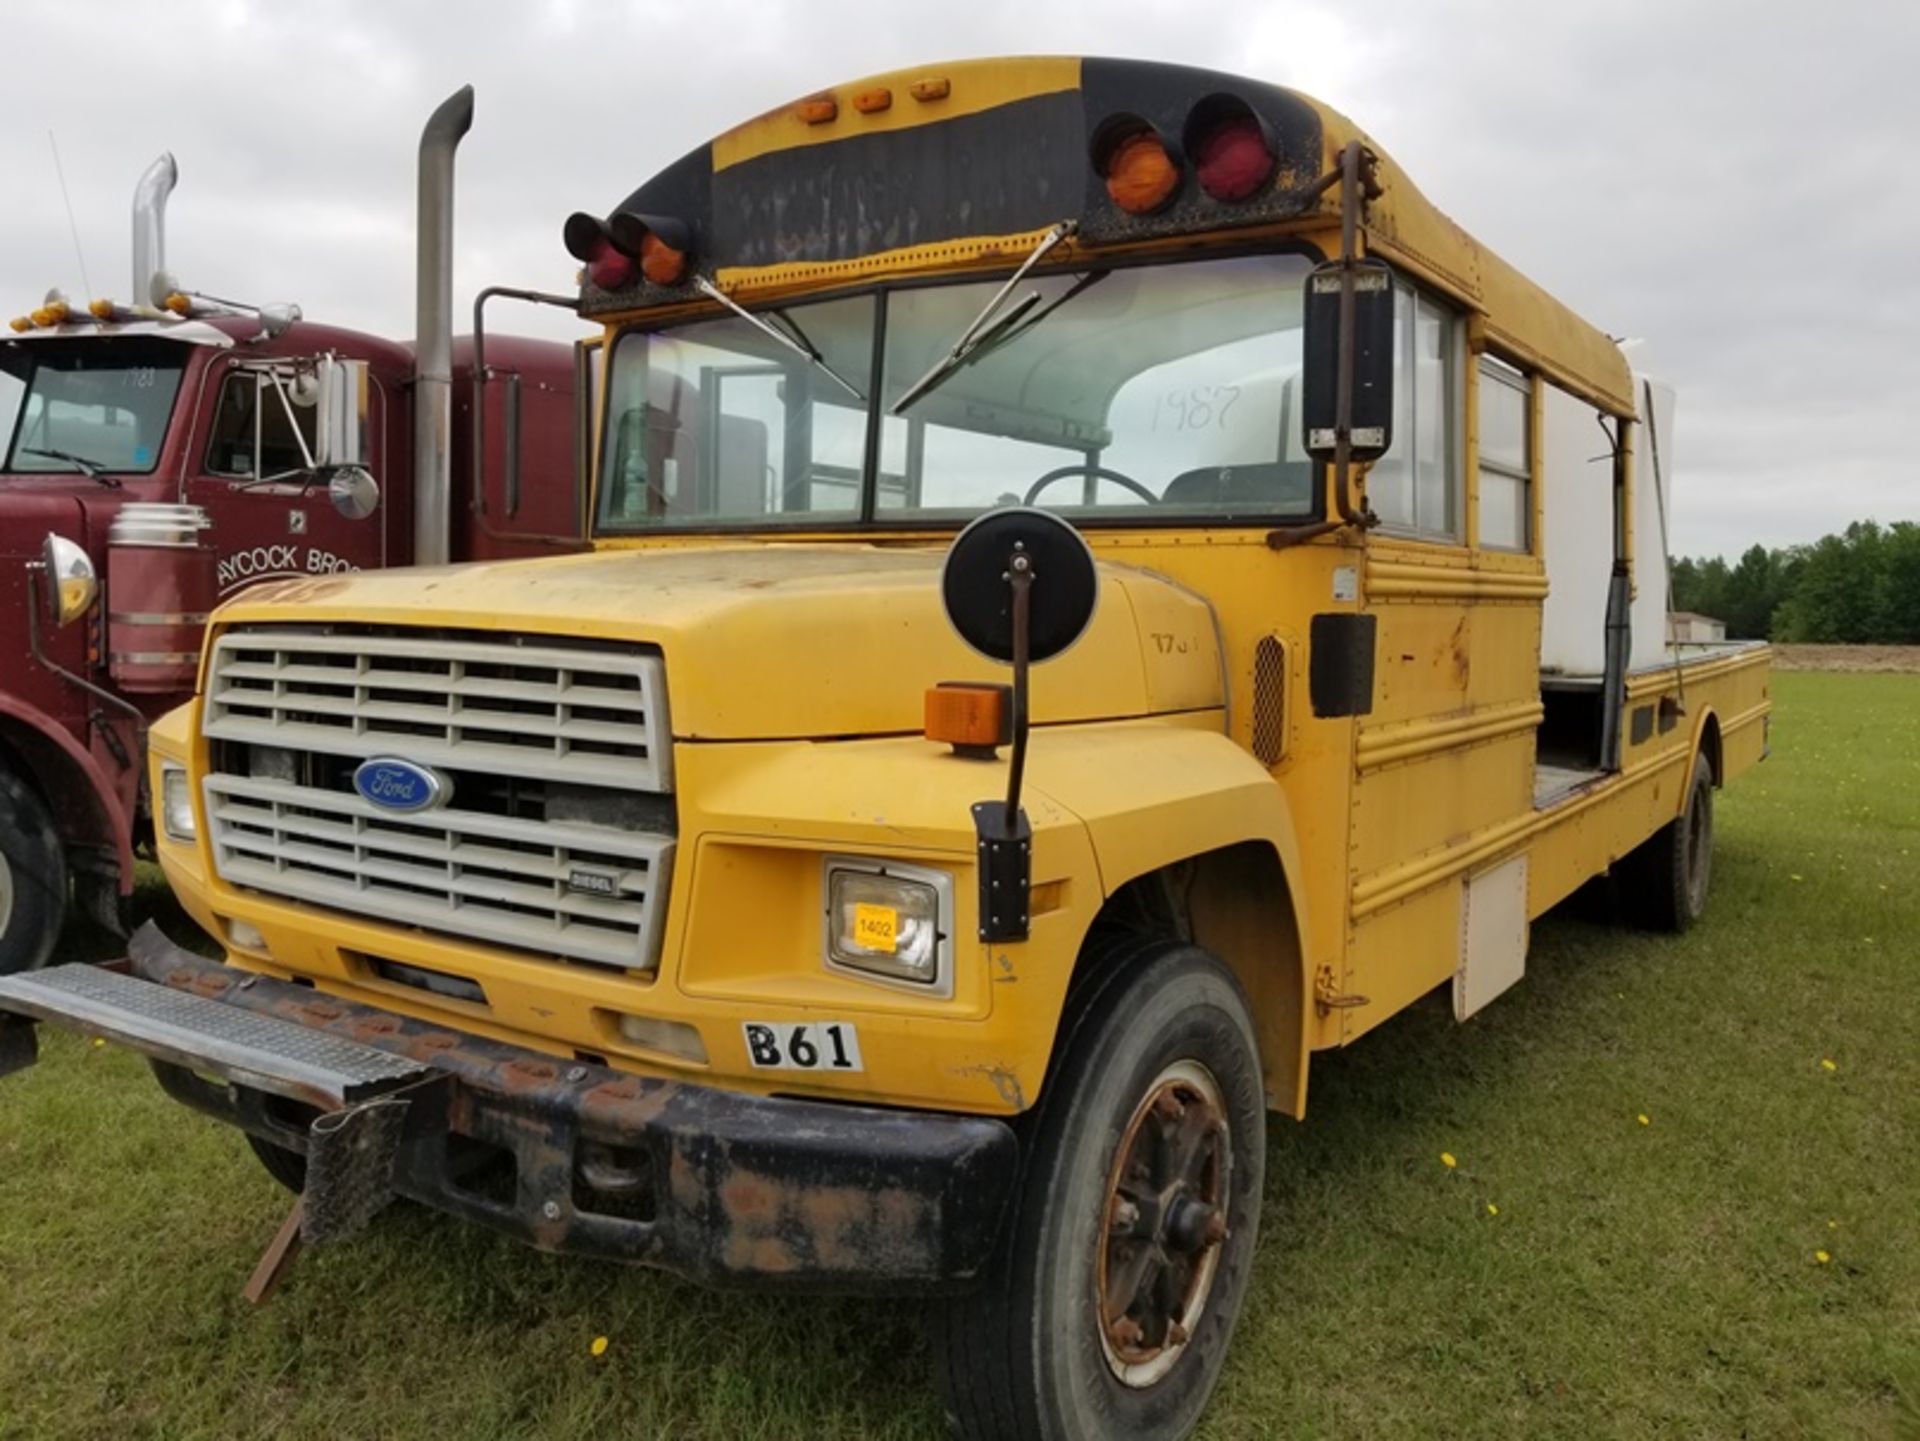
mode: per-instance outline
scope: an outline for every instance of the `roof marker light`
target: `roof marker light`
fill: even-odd
[[[951,89],[949,80],[943,77],[929,77],[914,81],[908,89],[914,99],[923,103],[948,98]]]
[[[1248,199],[1267,184],[1277,168],[1277,147],[1265,122],[1243,101],[1232,95],[1213,95],[1197,103],[1189,114],[1184,133],[1184,149],[1193,159],[1200,188],[1213,199],[1230,203]]]
[[[830,122],[838,118],[838,101],[831,95],[811,97],[798,103],[794,110],[794,116],[806,125],[816,125]]]
[[[1181,166],[1159,133],[1142,118],[1127,113],[1109,117],[1095,130],[1089,156],[1114,204],[1131,215],[1150,214],[1168,204],[1180,186]]]

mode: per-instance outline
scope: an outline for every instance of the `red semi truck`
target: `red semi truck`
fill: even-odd
[[[471,122],[472,90],[464,88],[435,111],[421,139],[418,344],[315,323],[291,306],[243,306],[184,291],[164,267],[164,209],[178,175],[171,155],[154,163],[135,190],[132,307],[100,299],[81,310],[56,294],[0,335],[0,974],[31,968],[47,959],[71,903],[116,928],[157,798],[143,787],[145,723],[191,696],[206,616],[217,602],[258,581],[403,564],[530,555],[580,548],[591,349],[498,336],[481,344],[451,337],[452,153]]]

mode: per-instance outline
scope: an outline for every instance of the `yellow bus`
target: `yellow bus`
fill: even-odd
[[[152,730],[159,857],[185,908],[225,949],[217,965],[142,933],[123,974],[64,968],[0,982],[0,1056],[31,1058],[30,1017],[76,1025],[149,1052],[173,1094],[246,1130],[316,1242],[347,1234],[396,1192],[551,1249],[665,1267],[711,1282],[929,1293],[950,1409],[969,1436],[1181,1436],[1213,1389],[1254,1260],[1268,1111],[1304,1118],[1313,1053],[1350,1044],[1440,986],[1463,1022],[1523,975],[1530,920],[1603,874],[1643,922],[1682,929],[1707,900],[1714,791],[1765,755],[1769,680],[1765,647],[1667,648],[1664,629],[1670,397],[1632,374],[1617,345],[1458,229],[1353,123],[1307,96],[1226,74],[1121,59],[1029,58],[936,65],[824,89],[717,136],[613,205],[566,221],[582,314],[605,327],[589,555],[299,580],[255,589],[215,615],[195,699]],[[982,570],[956,535],[1016,538]],[[988,635],[1020,638],[1013,683]]]

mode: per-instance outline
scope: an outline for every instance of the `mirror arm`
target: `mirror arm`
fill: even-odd
[[[476,518],[481,532],[491,539],[579,547],[582,537],[495,530],[489,522],[484,489],[486,476],[485,389],[488,374],[485,358],[484,308],[490,298],[516,299],[530,304],[554,306],[578,313],[578,297],[559,295],[522,288],[496,285],[479,290],[473,306],[472,441],[472,490],[469,507]],[[508,509],[511,516],[517,504]]]
[[[1341,286],[1339,307],[1334,489],[1336,505],[1344,523],[1365,529],[1378,524],[1378,517],[1369,504],[1354,505],[1351,484],[1351,438],[1356,337],[1355,270],[1363,165],[1367,173],[1364,183],[1370,196],[1379,190],[1372,174],[1373,158],[1357,140],[1350,140],[1342,151],[1339,175],[1341,190]]]
[[[1028,938],[1031,894],[1031,826],[1020,805],[1029,733],[1030,618],[1033,577],[1032,560],[1017,540],[1004,575],[1011,589],[1012,737],[1007,796],[1004,802],[978,802],[972,807],[977,839],[978,908],[979,938],[987,942],[1024,940]]]
[[[1016,820],[1020,813],[1020,799],[1029,733],[1030,619],[1030,595],[1033,578],[1031,560],[1016,542],[1016,553],[1009,559],[1008,578],[1011,590],[1012,666],[1012,736],[1007,797],[1005,803],[1005,835],[1014,836]]]
[[[267,375],[279,400],[282,409],[286,416],[290,430],[300,448],[305,469],[310,472],[318,470],[317,463],[295,416],[293,407],[278,372],[268,370]],[[256,453],[256,465],[260,456]]]

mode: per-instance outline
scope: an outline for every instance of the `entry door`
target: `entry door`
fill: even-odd
[[[212,374],[182,498],[205,509],[213,520],[212,538],[218,558],[218,591],[223,599],[261,580],[324,575],[386,565],[391,559],[388,495],[365,520],[342,517],[329,500],[326,487],[307,470],[305,460],[314,444],[316,409],[292,362],[275,362],[272,369],[230,361]],[[369,468],[384,487],[389,479],[385,398],[377,385],[371,387],[365,455]]]

